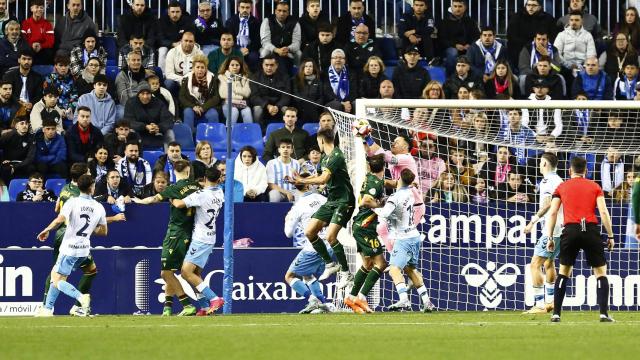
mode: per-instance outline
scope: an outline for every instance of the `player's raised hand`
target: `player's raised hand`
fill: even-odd
[[[552,236],[550,236],[548,241],[547,244],[547,249],[549,252],[553,252],[555,249],[555,242]]]
[[[49,230],[45,230],[47,229],[44,230],[38,234],[37,239],[42,242],[44,242],[48,239],[49,235]]]

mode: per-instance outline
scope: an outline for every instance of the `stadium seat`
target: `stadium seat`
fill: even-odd
[[[261,128],[259,124],[255,123],[241,123],[233,126],[232,133],[232,146],[234,151],[239,151],[240,148],[247,145],[254,147],[259,155],[262,155],[264,151],[264,145]]]
[[[54,69],[54,66],[52,65],[34,65],[32,68],[34,71],[44,77],[45,77],[52,73]]]
[[[182,151],[182,153],[183,155],[188,157],[190,161],[194,161],[195,159],[195,151]]]
[[[438,81],[441,85],[442,83],[443,85],[446,80],[446,72],[444,67],[427,66],[429,67],[425,68],[428,70],[431,80],[433,80]]]
[[[215,153],[226,151],[227,141],[227,133],[225,124],[219,123],[201,123],[197,125],[196,132],[196,141],[199,142],[205,140],[209,142],[212,146]]]
[[[383,61],[386,66],[397,66],[399,59],[399,57],[394,39],[390,38],[375,38],[375,42],[377,43],[379,49],[380,49]]]
[[[149,162],[151,166],[152,168],[156,162],[160,156],[161,156],[165,153],[162,151],[143,151],[143,158]]]
[[[175,123],[173,129],[175,135],[175,139],[181,146],[181,150],[194,150],[195,146],[193,138],[193,134],[191,130],[190,126],[182,123]]]
[[[302,129],[306,131],[311,135],[313,135],[317,133],[319,128],[319,123],[305,123],[302,127]]]
[[[28,179],[13,179],[10,183],[8,189],[9,193],[10,201],[15,202],[17,197],[20,192],[25,190],[28,182]]]
[[[107,58],[109,59],[116,60],[117,62],[118,55],[118,51],[117,47],[116,38],[112,36],[107,36],[100,38],[101,43],[105,50],[107,54]]]
[[[106,75],[109,80],[113,82],[114,82],[118,74],[119,70],[118,66],[117,65],[115,66],[107,66],[106,69]]]
[[[280,122],[276,123],[269,123],[266,128],[264,139],[265,144],[268,138],[271,133],[271,132],[275,131],[275,130],[283,128],[285,124],[283,123],[285,122]]]
[[[52,190],[55,194],[58,197],[62,189],[66,183],[66,179],[54,178],[50,178],[52,179],[48,179],[45,183],[45,188],[48,189]]]
[[[387,77],[388,79],[392,79],[393,73],[396,66],[386,66],[385,69],[384,73]]]
[[[117,66],[117,60],[113,59],[107,59],[106,67],[107,66]]]
[[[217,152],[216,157],[217,159],[227,161],[226,151],[218,153]],[[232,152],[231,155],[231,160],[234,161],[238,154],[237,152]]]

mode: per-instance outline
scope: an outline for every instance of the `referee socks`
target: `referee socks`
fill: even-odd
[[[556,279],[554,290],[554,315],[560,316],[563,302],[565,296],[569,278],[566,276],[559,274]]]
[[[608,313],[609,291],[610,289],[608,279],[605,275],[597,278],[597,299],[601,315],[603,315],[608,318]]]

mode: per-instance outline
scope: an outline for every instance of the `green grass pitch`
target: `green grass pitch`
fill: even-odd
[[[548,316],[528,316],[513,312],[439,312],[431,314],[411,313],[378,313],[365,316],[350,314],[310,315],[269,314],[219,316],[204,318],[162,318],[158,316],[98,316],[91,318],[73,318],[65,316],[50,318],[0,318],[0,359],[263,359],[387,359],[615,359],[637,359],[640,334],[640,314],[633,312],[612,313],[617,323],[599,323],[595,312],[567,312],[563,313],[563,323],[551,324]]]

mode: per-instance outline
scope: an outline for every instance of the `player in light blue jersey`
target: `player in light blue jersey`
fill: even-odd
[[[53,315],[53,308],[57,298],[61,292],[75,299],[80,303],[83,310],[78,316],[85,316],[89,313],[90,295],[81,293],[72,285],[66,281],[71,272],[79,267],[82,262],[86,260],[90,253],[90,237],[92,233],[101,236],[106,236],[108,231],[106,214],[103,206],[91,197],[95,187],[95,180],[89,175],[81,175],[76,182],[80,192],[80,196],[68,200],[63,206],[59,214],[37,237],[39,241],[46,241],[50,232],[66,222],[67,226],[60,248],[58,258],[51,271],[51,283],[44,307],[36,316],[48,317]]]
[[[182,199],[175,199],[171,201],[175,208],[195,208],[195,218],[191,241],[181,268],[181,276],[198,291],[200,308],[196,314],[198,316],[205,316],[211,314],[223,306],[224,300],[215,294],[201,276],[202,271],[208,260],[216,241],[216,220],[224,202],[224,194],[219,185],[221,177],[221,171],[215,167],[206,169],[204,189],[195,192]]]
[[[422,237],[413,220],[415,199],[411,187],[416,175],[409,169],[403,169],[400,174],[400,180],[397,185],[397,191],[389,197],[383,208],[374,209],[381,221],[387,224],[389,231],[396,240],[389,261],[390,268],[389,272],[395,285],[400,300],[387,308],[394,311],[411,309],[411,303],[408,297],[407,288],[402,270],[408,275],[417,289],[422,303],[421,311],[430,312],[435,308],[429,298],[427,289],[419,272],[414,271],[420,258]]]
[[[307,306],[299,312],[303,314],[321,312],[334,312],[333,304],[328,302],[321,289],[318,279],[325,269],[325,262],[315,250],[305,235],[304,231],[314,213],[327,202],[327,198],[310,189],[310,185],[296,185],[296,189],[302,193],[286,216],[284,230],[286,237],[293,237],[296,244],[302,249],[290,265],[285,275],[285,280],[297,294],[309,300]],[[321,240],[327,245],[326,238],[326,232],[323,230],[318,234]],[[304,173],[299,176],[303,178],[309,177],[310,173]],[[327,246],[329,254],[333,256],[331,248]]]
[[[540,158],[539,168],[543,178],[539,185],[539,208],[537,212],[526,226],[524,230],[525,235],[535,230],[535,224],[539,221],[543,230],[543,235],[541,237],[536,244],[533,256],[531,262],[531,272],[535,303],[533,307],[522,314],[545,314],[553,310],[554,292],[554,286],[556,278],[555,259],[559,252],[561,246],[557,245],[552,253],[547,250],[548,236],[544,234],[544,230],[549,216],[548,211],[551,205],[552,197],[556,189],[563,181],[556,173],[558,159],[556,155],[545,151]],[[560,220],[556,222],[553,235],[555,243],[559,245],[561,232],[562,216],[561,210],[558,216]],[[544,278],[542,270],[544,266]],[[546,286],[546,298],[545,295],[545,284]]]

